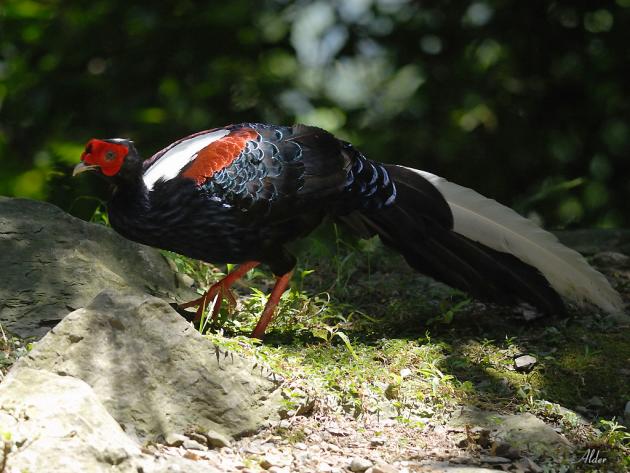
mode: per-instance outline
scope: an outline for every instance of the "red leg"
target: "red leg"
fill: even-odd
[[[262,339],[266,329],[272,318],[277,305],[282,295],[286,290],[293,273],[294,272],[290,271],[277,278],[276,283],[273,288],[268,301],[258,322],[252,334],[252,338]]]
[[[197,306],[198,307],[194,321],[194,323],[198,323],[202,316],[207,303],[217,297],[213,310],[212,317],[214,321],[217,318],[223,297],[229,297],[234,304],[235,301],[229,290],[232,285],[246,274],[247,272],[260,264],[260,262],[254,261],[250,261],[240,265],[222,279],[210,287],[206,293],[199,298],[189,302],[179,305],[180,309]]]

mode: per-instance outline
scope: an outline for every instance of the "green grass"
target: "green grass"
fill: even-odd
[[[518,311],[475,303],[463,294],[421,277],[374,240],[350,245],[334,234],[332,239],[314,239],[296,271],[291,289],[285,293],[263,344],[248,338],[261,312],[273,282],[272,276],[259,268],[249,273],[243,285],[237,287],[238,307],[223,306],[219,323],[206,332],[214,343],[255,358],[284,377],[287,412],[297,412],[316,402],[325,408],[354,415],[388,415],[412,426],[441,421],[459,405],[470,404],[503,412],[532,412],[565,432],[577,445],[604,444],[621,466],[630,451],[629,435],[611,418],[623,411],[623,403],[630,398],[630,381],[619,373],[630,361],[630,335],[613,328],[597,315],[574,312],[567,320],[545,319],[525,323]],[[177,257],[177,266],[198,281],[201,289],[219,279],[225,271]],[[539,362],[531,373],[517,373],[512,366],[515,355],[531,353]],[[573,410],[589,409],[585,414],[591,423],[581,424],[578,416],[562,408]],[[600,398],[601,406],[589,406],[589,399]]]

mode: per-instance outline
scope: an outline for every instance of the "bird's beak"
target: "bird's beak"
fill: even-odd
[[[73,177],[81,173],[88,171],[95,170],[99,168],[99,166],[95,165],[87,165],[82,162],[80,162],[74,167],[72,175]]]

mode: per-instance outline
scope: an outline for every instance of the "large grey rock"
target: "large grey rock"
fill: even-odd
[[[29,200],[0,197],[0,324],[20,337],[41,337],[70,311],[84,306],[106,287],[121,288],[132,287],[170,298],[177,296],[187,297],[164,258],[157,250],[128,241],[105,226],[87,223],[71,216],[51,204]]]
[[[254,366],[253,362],[218,349],[186,322],[164,301],[146,294],[106,290],[97,296],[89,305],[70,314],[44,337],[29,354],[20,359],[12,369],[37,368],[82,379],[92,387],[101,402],[129,435],[142,441],[164,439],[170,434],[194,430],[200,432],[212,430],[229,437],[238,437],[257,430],[277,415],[281,398],[277,383],[271,379],[271,374]]]
[[[208,465],[179,457],[161,458],[142,453],[140,447],[126,435],[120,426],[111,416],[89,386],[81,380],[68,376],[61,376],[45,371],[25,368],[13,371],[0,386],[0,432],[5,443],[3,454],[7,454],[7,462],[3,472],[84,472],[165,473],[171,471],[184,471],[194,473],[217,473],[220,471]]]
[[[472,407],[464,407],[450,420],[450,425],[454,427],[462,427],[466,425],[484,428],[490,431],[492,440],[498,443],[505,443],[519,450],[531,452],[536,456],[555,455],[563,455],[569,453],[572,448],[571,443],[563,436],[535,416],[529,413],[510,415],[505,415]]]

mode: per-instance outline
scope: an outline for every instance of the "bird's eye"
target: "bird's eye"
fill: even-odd
[[[107,161],[111,161],[112,160],[116,157],[116,153],[114,151],[110,150],[106,152],[104,156]]]

